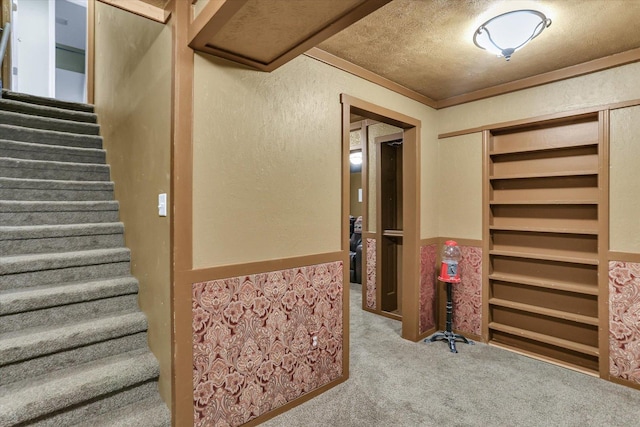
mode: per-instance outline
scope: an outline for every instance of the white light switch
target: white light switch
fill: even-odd
[[[166,217],[167,215],[167,194],[165,193],[160,193],[158,197],[158,215],[161,216]]]
[[[363,201],[363,197],[362,188],[359,188],[358,191],[358,202],[362,202]]]

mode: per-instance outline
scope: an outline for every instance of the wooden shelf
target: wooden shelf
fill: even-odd
[[[530,313],[543,315],[546,316],[594,326],[598,326],[598,318],[596,317],[587,316],[538,306],[496,298],[491,298],[488,302],[492,305],[523,311]]]
[[[599,261],[596,253],[591,256],[585,256],[548,254],[536,252],[529,252],[509,250],[491,250],[488,252],[492,255],[508,256],[511,257],[524,258],[553,261],[592,265],[598,265]]]
[[[494,280],[512,283],[516,283],[531,286],[544,288],[589,295],[598,295],[598,290],[597,286],[591,286],[584,284],[565,281],[551,281],[528,276],[520,275],[495,273],[489,274],[488,277],[490,280]]]
[[[578,170],[570,171],[572,170],[552,172],[530,173],[522,173],[506,175],[490,175],[489,178],[491,180],[499,180],[520,179],[543,178],[563,177],[582,176],[597,175],[599,171],[592,169],[587,170]]]
[[[600,364],[599,347],[607,344],[599,341],[599,330],[607,320],[599,318],[599,284],[603,268],[600,264],[601,235],[603,198],[601,168],[604,150],[598,114],[575,116],[552,122],[533,122],[524,127],[492,130],[485,146],[485,211],[488,215],[482,235],[488,242],[488,332],[490,342],[520,352],[584,371],[597,372]]]
[[[599,349],[596,347],[583,344],[531,331],[502,324],[495,322],[489,322],[489,329],[490,329],[532,340],[562,348],[591,356],[599,356]]]
[[[523,227],[515,226],[489,226],[489,230],[504,231],[535,232],[546,233],[568,234],[589,235],[597,235],[598,233],[597,228],[580,228],[558,227],[535,227],[521,226]]]
[[[554,151],[570,149],[582,147],[597,146],[599,141],[595,141],[577,142],[570,142],[565,145],[561,146],[540,146],[530,147],[513,150],[514,149],[498,150],[493,150],[489,151],[489,155],[493,156],[511,154],[527,153],[549,151]]]
[[[555,359],[555,358],[542,355],[506,344],[491,339],[488,344],[492,346],[510,351],[538,360],[553,364],[585,374],[599,378],[599,372],[567,361]]]
[[[493,206],[500,205],[597,205],[599,200],[593,199],[585,199],[581,200],[571,199],[562,199],[560,200],[529,200],[505,202],[492,201],[488,202]]]
[[[387,229],[388,230],[384,230],[382,234],[387,237],[403,237],[403,230]]]

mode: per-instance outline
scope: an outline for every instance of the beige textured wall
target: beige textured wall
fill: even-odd
[[[637,77],[640,73],[640,62],[595,73],[503,95],[444,109],[438,111],[438,130],[442,133],[490,124],[594,106],[640,98],[640,85]]]
[[[548,114],[636,99],[640,99],[640,86],[637,79],[640,74],[640,63],[635,63],[592,74],[474,102],[444,109],[438,111],[438,132],[442,133]],[[616,130],[611,142],[610,213],[610,246],[612,250],[640,252],[640,244],[627,230],[638,230],[638,201],[625,190],[640,180],[640,169],[628,163],[638,158],[638,147],[631,144],[632,136],[637,129],[630,118],[625,118],[623,111],[619,113],[613,113]],[[468,235],[453,234],[461,238],[478,238],[472,236],[481,236],[481,223],[476,221],[476,226],[472,229],[467,229]],[[473,188],[478,187],[472,174],[468,176],[459,182],[460,188]],[[466,206],[469,210],[468,216],[481,218],[482,212],[481,205],[474,207],[475,203]],[[440,215],[439,235],[446,235],[445,230],[451,229],[451,224]],[[466,158],[467,164],[482,165],[482,154],[480,149],[475,152],[476,159]],[[481,145],[481,137],[478,133],[477,140]],[[637,114],[633,111],[626,114]]]
[[[438,158],[439,172],[438,198],[437,207],[440,237],[475,239],[482,240],[482,133],[473,134],[440,140]]]
[[[341,114],[340,93],[346,93],[422,120],[422,155],[434,162],[437,154],[435,111],[407,98],[304,56],[299,57],[271,73],[262,73],[206,55],[197,54],[195,59],[194,140],[194,204],[193,208],[194,266],[198,268],[339,251],[341,241]],[[423,205],[432,206],[434,190],[424,188],[434,184],[436,178],[423,173]],[[421,233],[435,236],[437,219],[423,216]]]
[[[150,347],[160,362],[160,391],[165,402],[170,402],[171,394],[170,234],[170,217],[159,217],[157,213],[157,198],[159,193],[170,191],[171,31],[168,27],[96,1],[95,74],[95,102],[112,177],[115,182],[115,195],[120,204],[120,217],[125,225],[125,240],[132,253],[132,274],[140,281],[139,304],[148,317],[149,328],[148,337]]]
[[[640,170],[638,162],[640,158],[640,106],[611,111],[610,119],[610,134],[610,249],[614,251],[640,253],[640,196]]]

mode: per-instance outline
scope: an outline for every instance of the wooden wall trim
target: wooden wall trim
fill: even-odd
[[[439,237],[433,237],[431,238],[421,239],[420,242],[420,246],[426,246],[430,245],[435,244],[437,245],[440,241],[441,238]]]
[[[599,195],[598,212],[598,277],[598,309],[599,329],[598,333],[599,349],[599,373],[601,378],[608,379],[610,375],[609,344],[609,270],[607,261],[609,242],[609,171],[610,167],[609,154],[610,118],[609,110],[600,111],[598,118],[600,148],[598,169],[598,191]]]
[[[484,240],[472,239],[463,238],[449,237],[440,237],[438,244],[443,247],[445,241],[449,240],[453,240],[457,242],[459,246],[479,247],[482,248]]]
[[[87,4],[87,44],[86,49],[87,53],[86,72],[86,83],[87,103],[92,104],[94,103],[95,89],[95,0],[89,0]]]
[[[369,102],[343,93],[340,97],[342,103],[350,105],[353,113],[354,110],[356,114],[365,113],[368,117],[380,122],[383,122],[403,129],[407,129],[413,127],[420,126],[420,120],[416,119],[389,109],[381,107]]]
[[[248,263],[243,263],[188,270],[189,271],[175,272],[180,282],[191,284],[201,282],[237,277],[247,275],[257,274],[290,269],[339,261],[344,262],[345,254],[348,259],[348,250],[279,259],[267,260]]]
[[[186,1],[173,1],[171,22],[172,32],[172,90],[171,141],[172,147],[170,204],[171,208],[170,234],[171,244],[171,270],[172,352],[172,425],[188,427],[193,426],[193,393],[192,314],[191,310],[192,290],[191,283],[180,281],[179,272],[191,270],[192,266],[192,194],[193,143],[192,138],[194,57],[193,51],[187,46],[187,32],[191,17],[191,4]]]
[[[161,23],[167,23],[171,14],[171,10],[166,10],[139,0],[97,0],[104,3],[152,20]]]
[[[244,427],[253,427],[257,426],[302,404],[318,396],[336,386],[344,382],[349,378],[345,377],[341,377],[316,389],[309,392],[279,407],[259,416],[252,420],[242,425]]]
[[[210,0],[203,8],[195,19],[190,23],[188,31],[188,44],[191,46],[195,44],[205,44],[206,40],[210,40],[229,20],[237,11],[243,7],[248,0],[236,0],[232,1],[226,0]],[[208,25],[212,20],[214,25]]]
[[[475,91],[439,100],[432,99],[422,94],[405,87],[377,74],[318,48],[311,48],[305,55],[383,87],[417,101],[434,109],[441,109],[509,93],[550,83],[580,76],[640,61],[640,48],[635,49],[564,68]]]
[[[609,104],[604,104],[580,109],[565,111],[543,115],[508,121],[482,125],[477,127],[470,128],[439,134],[437,139],[443,139],[477,133],[489,130],[502,130],[510,128],[516,128],[520,126],[525,126],[534,123],[539,123],[556,121],[561,122],[570,117],[576,117],[593,115],[605,109],[610,109]],[[622,105],[627,106],[637,105],[626,102],[618,104],[610,104],[613,105],[621,105],[617,108],[623,108]],[[637,103],[640,104],[640,99]],[[543,123],[547,125],[550,123]]]
[[[584,75],[635,62],[640,61],[640,48],[636,48],[628,51],[601,58],[526,78],[448,98],[437,101],[437,108],[439,109],[483,99],[505,94],[554,82]]]
[[[610,381],[621,385],[640,390],[640,384],[635,382],[630,381],[615,377],[610,377]]]
[[[613,251],[608,251],[607,256],[608,261],[630,262],[635,263],[640,263],[640,253],[633,253]]]
[[[361,78],[375,84],[407,97],[423,104],[433,108],[437,107],[437,101],[405,87],[366,69],[336,56],[314,46],[304,54],[309,57]]]

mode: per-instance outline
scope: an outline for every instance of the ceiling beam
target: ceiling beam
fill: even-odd
[[[171,15],[170,11],[144,2],[141,0],[98,0],[98,1],[135,14],[154,21],[162,23],[166,23]]]

